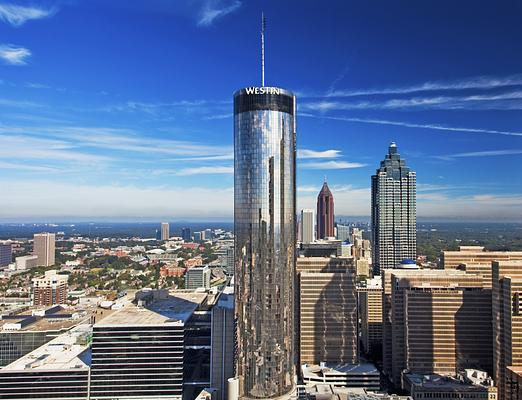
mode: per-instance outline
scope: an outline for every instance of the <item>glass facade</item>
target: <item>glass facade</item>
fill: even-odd
[[[269,399],[287,395],[293,390],[295,373],[294,350],[294,291],[296,224],[296,188],[295,173],[296,151],[295,98],[293,94],[282,89],[270,90],[263,94],[257,94],[247,87],[234,94],[235,186],[235,278],[237,337],[236,373],[240,380],[240,398],[245,399]]]

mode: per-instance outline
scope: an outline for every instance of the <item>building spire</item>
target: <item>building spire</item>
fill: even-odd
[[[264,87],[265,85],[265,66],[264,57],[265,59],[264,52],[265,32],[266,20],[264,16],[264,13],[262,11],[261,26],[261,86]]]

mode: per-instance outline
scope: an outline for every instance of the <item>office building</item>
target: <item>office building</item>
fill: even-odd
[[[92,337],[92,356],[90,382],[90,400],[115,399],[165,399],[180,400],[183,392],[184,367],[185,357],[185,344],[189,337],[185,328],[188,321],[208,295],[201,293],[178,293],[171,295],[165,290],[159,291],[143,291],[138,293],[134,301],[123,303],[121,307],[94,325]]]
[[[518,367],[510,366],[506,368],[506,378],[505,393],[504,400],[522,400],[522,367],[520,366]]]
[[[337,223],[336,230],[336,239],[340,240],[344,242],[350,239],[350,227],[346,225],[338,224]]]
[[[213,238],[213,234],[211,229],[205,229],[204,234],[204,240],[212,240]]]
[[[492,294],[493,326],[493,377],[499,389],[499,400],[506,400],[507,382],[506,373],[507,367],[522,367],[522,317],[520,297],[522,290],[522,261],[509,260],[511,261],[492,261]]]
[[[299,251],[299,255],[306,257],[339,257],[343,256],[343,242],[333,239],[335,240],[317,240],[311,243],[301,243]]]
[[[408,373],[404,374],[404,389],[409,392],[413,400],[450,400],[459,399],[494,400],[498,400],[498,390],[494,385],[492,380],[485,371],[470,369],[466,369],[459,372],[456,377],[433,374],[428,375],[422,374],[412,374]]]
[[[367,279],[364,284],[357,287],[359,306],[360,336],[363,349],[367,354],[373,354],[378,355],[382,350],[382,326],[383,322],[382,307],[382,298],[383,292],[381,279],[378,277],[373,279]]]
[[[230,247],[226,249],[226,270],[227,274],[232,275],[234,274],[234,247]]]
[[[170,237],[169,228],[170,230],[170,226],[168,222],[163,222],[161,223],[160,232],[160,239],[163,241],[169,240]]]
[[[400,396],[396,394],[390,394],[368,390],[364,388],[342,387],[338,387],[327,384],[315,384],[314,386],[308,386],[303,388],[299,387],[300,391],[298,399],[301,400],[412,400],[411,396]]]
[[[210,288],[211,272],[210,268],[207,266],[202,266],[200,267],[193,267],[187,270],[185,277],[185,285],[186,289],[194,289],[201,288],[208,289]]]
[[[92,332],[91,324],[84,324],[76,327],[62,334],[40,347],[27,354],[3,368],[0,369],[0,398],[5,400],[18,399],[78,399],[87,400],[88,396],[89,366],[90,351],[89,346],[89,339]]]
[[[302,365],[301,370],[303,381],[306,385],[327,384],[336,387],[360,388],[368,390],[378,391],[381,389],[380,384],[380,372],[372,363],[354,364],[334,364],[322,363],[319,365],[310,365],[306,364]]]
[[[12,261],[12,247],[11,243],[0,243],[0,267],[3,267],[9,265]]]
[[[400,386],[402,370],[407,370],[412,373],[456,376],[457,372],[466,368],[477,368],[490,372],[492,365],[491,289],[483,287],[482,276],[453,270],[418,270],[414,264],[405,265],[403,269],[385,270],[383,276],[384,293],[383,298],[383,363],[384,371],[395,385]]]
[[[239,398],[276,398],[288,395],[294,388],[295,365],[294,290],[296,228],[296,177],[295,173],[296,157],[296,103],[294,94],[283,89],[263,86],[241,89],[234,94],[235,197],[234,206],[236,271],[235,276],[237,335],[237,358],[236,373],[239,380]]]
[[[191,242],[192,240],[191,229],[187,227],[183,228],[182,229],[181,233],[182,239],[186,242]]]
[[[16,257],[15,260],[16,269],[19,270],[24,270],[29,269],[35,267],[37,267],[38,263],[38,256],[36,255],[26,255],[28,256],[24,256]]]
[[[389,147],[388,153],[371,179],[372,185],[371,214],[373,257],[373,269],[375,275],[379,275],[383,269],[397,267],[403,259],[416,259],[416,173],[406,166],[405,162],[398,153],[396,144],[392,142]]]
[[[38,266],[53,266],[55,263],[55,233],[41,233],[34,235],[33,250],[33,254],[38,256]]]
[[[194,240],[195,242],[199,242],[203,240],[203,232],[194,232]]]
[[[68,280],[68,275],[62,274],[57,274],[57,270],[50,270],[45,272],[44,278],[32,278],[32,297],[33,305],[38,306],[47,306],[59,304],[65,304],[67,300]]]
[[[300,364],[319,364],[323,362],[335,364],[358,364],[357,301],[355,286],[355,269],[352,258],[298,257],[296,270],[298,275],[299,289],[299,314]]]
[[[300,237],[301,243],[309,244],[309,243],[313,242],[314,238],[314,211],[311,209],[303,209],[301,212]]]
[[[333,237],[335,237],[334,232],[334,201],[333,196],[330,190],[326,181],[325,181],[318,195],[317,202],[317,227],[316,225],[317,232],[316,239],[323,239]]]
[[[216,389],[215,400],[227,400],[228,390],[228,379],[234,377],[234,297],[233,286],[229,286],[224,289],[219,298],[216,305],[212,308],[211,353],[210,379],[211,387]]]

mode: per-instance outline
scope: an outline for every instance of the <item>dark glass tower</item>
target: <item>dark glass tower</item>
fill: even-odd
[[[235,226],[235,279],[237,336],[236,374],[239,379],[239,395],[241,399],[269,399],[287,396],[293,391],[295,371],[294,350],[294,285],[296,230],[296,130],[295,117],[296,105],[295,96],[289,91],[271,87],[253,87],[239,90],[234,95],[235,200],[234,220]]]
[[[327,237],[334,237],[334,201],[333,196],[325,180],[317,199],[317,239],[323,239]]]
[[[379,274],[384,268],[396,268],[405,259],[416,259],[416,173],[406,166],[405,160],[400,157],[396,145],[393,141],[389,146],[388,153],[383,161],[381,161],[380,167],[372,177],[372,212],[373,266],[374,274]]]

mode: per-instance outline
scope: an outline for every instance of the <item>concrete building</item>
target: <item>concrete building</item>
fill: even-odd
[[[50,270],[45,272],[44,278],[32,278],[32,297],[33,305],[38,306],[48,306],[58,304],[65,304],[67,300],[68,283],[68,275],[58,274],[56,270]]]
[[[411,396],[401,396],[394,394],[389,394],[381,392],[376,392],[361,388],[354,388],[338,387],[326,384],[317,384],[312,386],[308,386],[302,389],[299,394],[298,400],[412,400]]]
[[[311,243],[301,243],[299,254],[305,257],[343,257],[342,250],[343,241],[332,239],[334,240],[317,240]]]
[[[211,387],[216,389],[215,395],[215,400],[227,400],[228,390],[228,379],[234,377],[234,351],[235,347],[234,338],[234,297],[233,286],[228,286],[223,291],[218,300],[216,305],[212,308],[212,324],[211,357],[210,373]]]
[[[306,364],[302,365],[301,370],[303,381],[306,385],[326,384],[338,387],[342,387],[363,388],[368,390],[377,391],[381,390],[380,379],[380,372],[374,365],[369,363],[357,364],[331,364],[323,363],[319,365],[310,365]]]
[[[384,294],[383,301],[383,363],[384,371],[395,385],[400,386],[402,370],[407,370],[412,373],[427,374],[438,374],[456,376],[457,372],[465,368],[478,368],[491,372],[492,353],[491,336],[491,291],[483,285],[482,276],[469,274],[461,271],[449,270],[444,271],[436,270],[397,269],[385,271],[383,275]]]
[[[8,265],[12,262],[12,244],[10,243],[0,243],[0,267],[4,267]]]
[[[414,400],[443,400],[466,399],[489,400],[498,400],[498,394],[497,387],[493,386],[493,381],[485,371],[470,369],[460,371],[456,377],[432,374],[431,375],[417,374],[404,374],[403,382],[404,389],[408,391]]]
[[[205,293],[177,293],[171,296],[166,290],[139,292],[134,302],[123,303],[121,307],[94,325],[92,337],[92,357],[90,381],[90,400],[117,399],[164,399],[181,400],[183,391],[185,342],[188,337],[185,330],[186,324],[196,310],[207,297]]]
[[[318,364],[322,362],[342,364],[358,364],[357,298],[355,287],[355,269],[352,258],[342,258],[298,257],[296,271],[298,275],[299,289],[299,328],[300,364]]]
[[[18,399],[79,399],[86,400],[88,396],[89,367],[90,359],[89,338],[92,332],[92,327],[88,323],[76,327],[67,332],[62,334],[40,347],[13,362],[0,370],[0,398],[5,400]]]
[[[383,323],[382,300],[383,295],[382,280],[378,277],[373,279],[367,279],[363,285],[357,287],[359,305],[360,337],[363,350],[368,354],[373,353],[379,354],[382,349],[382,335]]]
[[[316,230],[317,228],[316,237],[318,239],[324,239],[334,237],[334,201],[333,196],[330,190],[326,181],[325,181],[318,195],[317,202],[317,221]]]
[[[512,261],[492,261],[492,301],[493,323],[493,362],[494,378],[499,390],[499,400],[506,400],[507,385],[506,367],[522,367],[522,317],[520,299],[520,293],[522,293],[522,261]]]
[[[306,244],[310,243],[314,241],[314,211],[311,209],[303,209],[301,212],[301,219],[300,224],[301,222],[300,239],[301,243],[305,243]]]
[[[350,227],[346,225],[338,224],[337,223],[336,230],[336,239],[340,240],[344,242],[350,239]]]
[[[34,235],[33,254],[38,256],[38,266],[51,266],[55,264],[55,233],[41,233]]]
[[[15,260],[16,269],[19,270],[24,270],[36,267],[38,266],[38,256],[36,255],[26,255],[28,256],[24,256],[16,257]]]
[[[195,289],[199,288],[210,289],[211,271],[208,266],[202,266],[200,267],[193,267],[187,270],[185,277],[185,285],[186,289]]]
[[[510,366],[506,368],[506,376],[505,393],[504,400],[522,400],[522,367]]]
[[[170,236],[170,231],[169,233],[170,226],[168,222],[163,222],[161,223],[160,232],[160,239],[163,241],[169,240]]]
[[[371,207],[372,243],[374,252],[373,259],[373,269],[375,275],[380,275],[383,269],[394,268],[404,259],[416,259],[416,173],[406,166],[405,160],[400,157],[396,145],[393,141],[389,146],[388,153],[372,178],[372,198]]]

